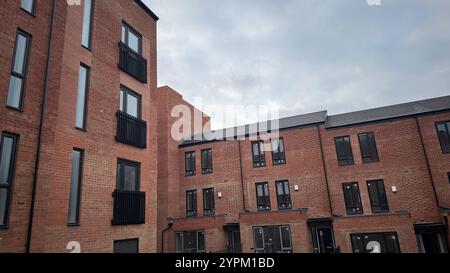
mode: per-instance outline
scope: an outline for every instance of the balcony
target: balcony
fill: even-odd
[[[113,192],[114,203],[112,225],[136,225],[145,223],[145,199],[146,195],[145,192],[131,191],[117,191],[117,190]]]
[[[124,43],[120,42],[119,45],[120,56],[119,57],[119,68],[126,73],[143,83],[147,83],[147,60],[142,57],[141,55],[131,49]]]
[[[116,115],[117,115],[117,124],[116,141],[126,144],[145,149],[146,148],[147,130],[147,126],[146,122],[119,110]]]

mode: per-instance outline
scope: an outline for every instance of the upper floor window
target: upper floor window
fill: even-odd
[[[76,128],[85,130],[86,128],[87,101],[89,84],[89,74],[90,68],[81,63],[79,70],[78,90],[77,94],[76,111]]]
[[[358,135],[360,146],[361,151],[362,159],[364,163],[378,162],[379,160],[374,134],[373,132],[369,132],[367,133],[363,133]]]
[[[92,22],[92,15],[94,0],[84,0],[84,12],[83,17],[82,38],[82,45],[87,48],[91,48],[91,42]]]
[[[23,108],[23,94],[28,63],[29,54],[31,41],[31,36],[20,30],[18,30],[16,36],[11,72],[7,97],[7,106],[15,109],[20,110]]]
[[[122,159],[118,159],[117,168],[117,184],[116,186],[118,191],[123,191],[136,192],[140,190],[140,163]]]
[[[351,144],[349,136],[346,136],[342,137],[336,137],[335,139],[335,143],[338,161],[339,165],[342,166],[349,165],[353,165],[354,161]]]
[[[185,175],[188,176],[192,176],[196,174],[196,161],[195,152],[189,152],[185,153]]]
[[[186,216],[188,217],[197,216],[197,191],[195,190],[191,190],[186,192]]]
[[[203,189],[203,197],[204,215],[214,215],[215,213],[215,203],[214,196],[215,198],[214,192],[214,188],[209,188],[207,189]]]
[[[274,165],[277,165],[286,163],[285,148],[284,143],[284,139],[282,138],[278,138],[280,139],[273,139],[271,140],[272,152],[272,160]]]
[[[376,180],[372,181],[367,181],[369,195],[372,209],[373,214],[374,213],[385,213],[389,212],[389,209],[387,197],[383,180]]]
[[[267,211],[271,210],[270,200],[269,187],[267,182],[263,182],[265,183],[258,183],[257,182],[256,187],[257,207],[258,211]]]
[[[447,174],[448,176],[448,180],[450,184],[450,172],[448,172]]]
[[[7,133],[3,133],[0,144],[0,227],[6,227],[7,223],[9,208],[10,198],[13,180],[15,165],[16,152],[17,148],[18,137],[19,136]]]
[[[345,203],[348,216],[349,215],[362,214],[363,210],[360,196],[360,192],[359,187],[357,182],[353,182],[355,183],[345,183],[343,184],[343,188]]]
[[[121,86],[120,91],[120,111],[137,118],[141,118],[141,96],[133,91],[123,86]]]
[[[29,13],[33,15],[35,15],[36,4],[36,0],[21,0],[21,8]]]
[[[72,153],[72,170],[71,179],[69,200],[68,219],[68,225],[79,225],[80,205],[81,186],[82,176],[82,171],[84,151],[76,149],[74,149]]]
[[[254,141],[256,142],[252,142],[252,149],[253,163],[254,167],[262,167],[266,165],[265,156],[264,142],[262,141]]]
[[[124,22],[122,24],[122,36],[121,41],[131,49],[137,53],[142,54],[142,35],[140,34],[130,26]]]
[[[204,149],[206,150],[202,150],[202,159],[201,157],[202,165],[202,172],[203,174],[207,174],[212,173],[213,169],[212,160],[212,149]]]
[[[450,121],[445,121],[447,122],[440,122],[436,124],[439,138],[441,146],[443,153],[450,153]]]
[[[278,207],[279,210],[290,209],[292,208],[291,198],[290,194],[289,183],[288,181],[277,181],[276,184],[277,197]]]

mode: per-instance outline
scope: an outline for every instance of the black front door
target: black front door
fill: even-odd
[[[447,253],[448,251],[447,247],[446,230],[446,226],[443,224],[419,224],[414,226],[416,234],[418,246],[421,253]]]
[[[311,233],[314,250],[314,253],[332,253],[336,252],[336,249],[334,241],[334,235],[333,231],[332,222],[328,220],[313,220],[308,223],[311,229]]]
[[[228,252],[231,253],[241,253],[241,247],[240,230],[238,229],[236,230],[229,230],[228,233]]]

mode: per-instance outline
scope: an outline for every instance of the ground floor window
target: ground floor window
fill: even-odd
[[[434,253],[432,254],[441,253],[447,253],[448,251],[447,247],[446,228],[445,224],[421,224],[414,226],[419,250],[420,253]]]
[[[256,253],[292,253],[292,248],[291,231],[289,226],[267,226],[265,227],[253,227],[254,241],[254,247]]]
[[[176,252],[179,253],[204,253],[205,251],[205,232],[203,231],[187,231],[183,232],[176,232],[175,234],[176,246]]]
[[[377,233],[355,234],[351,234],[351,240],[353,248],[353,253],[400,253],[400,248],[398,240],[397,232],[390,232],[388,233]]]
[[[114,247],[113,252],[116,253],[139,253],[139,240],[137,239],[130,239],[128,240],[120,240],[114,241]]]

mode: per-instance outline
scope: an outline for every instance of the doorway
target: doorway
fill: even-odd
[[[311,231],[312,243],[313,243],[314,253],[335,253],[336,251],[333,228],[331,220],[324,220],[318,219],[320,220],[313,220],[307,221]]]
[[[414,226],[419,250],[420,253],[428,253],[435,254],[444,253],[448,253],[447,241],[446,236],[445,229],[445,225],[441,224],[423,224]]]

